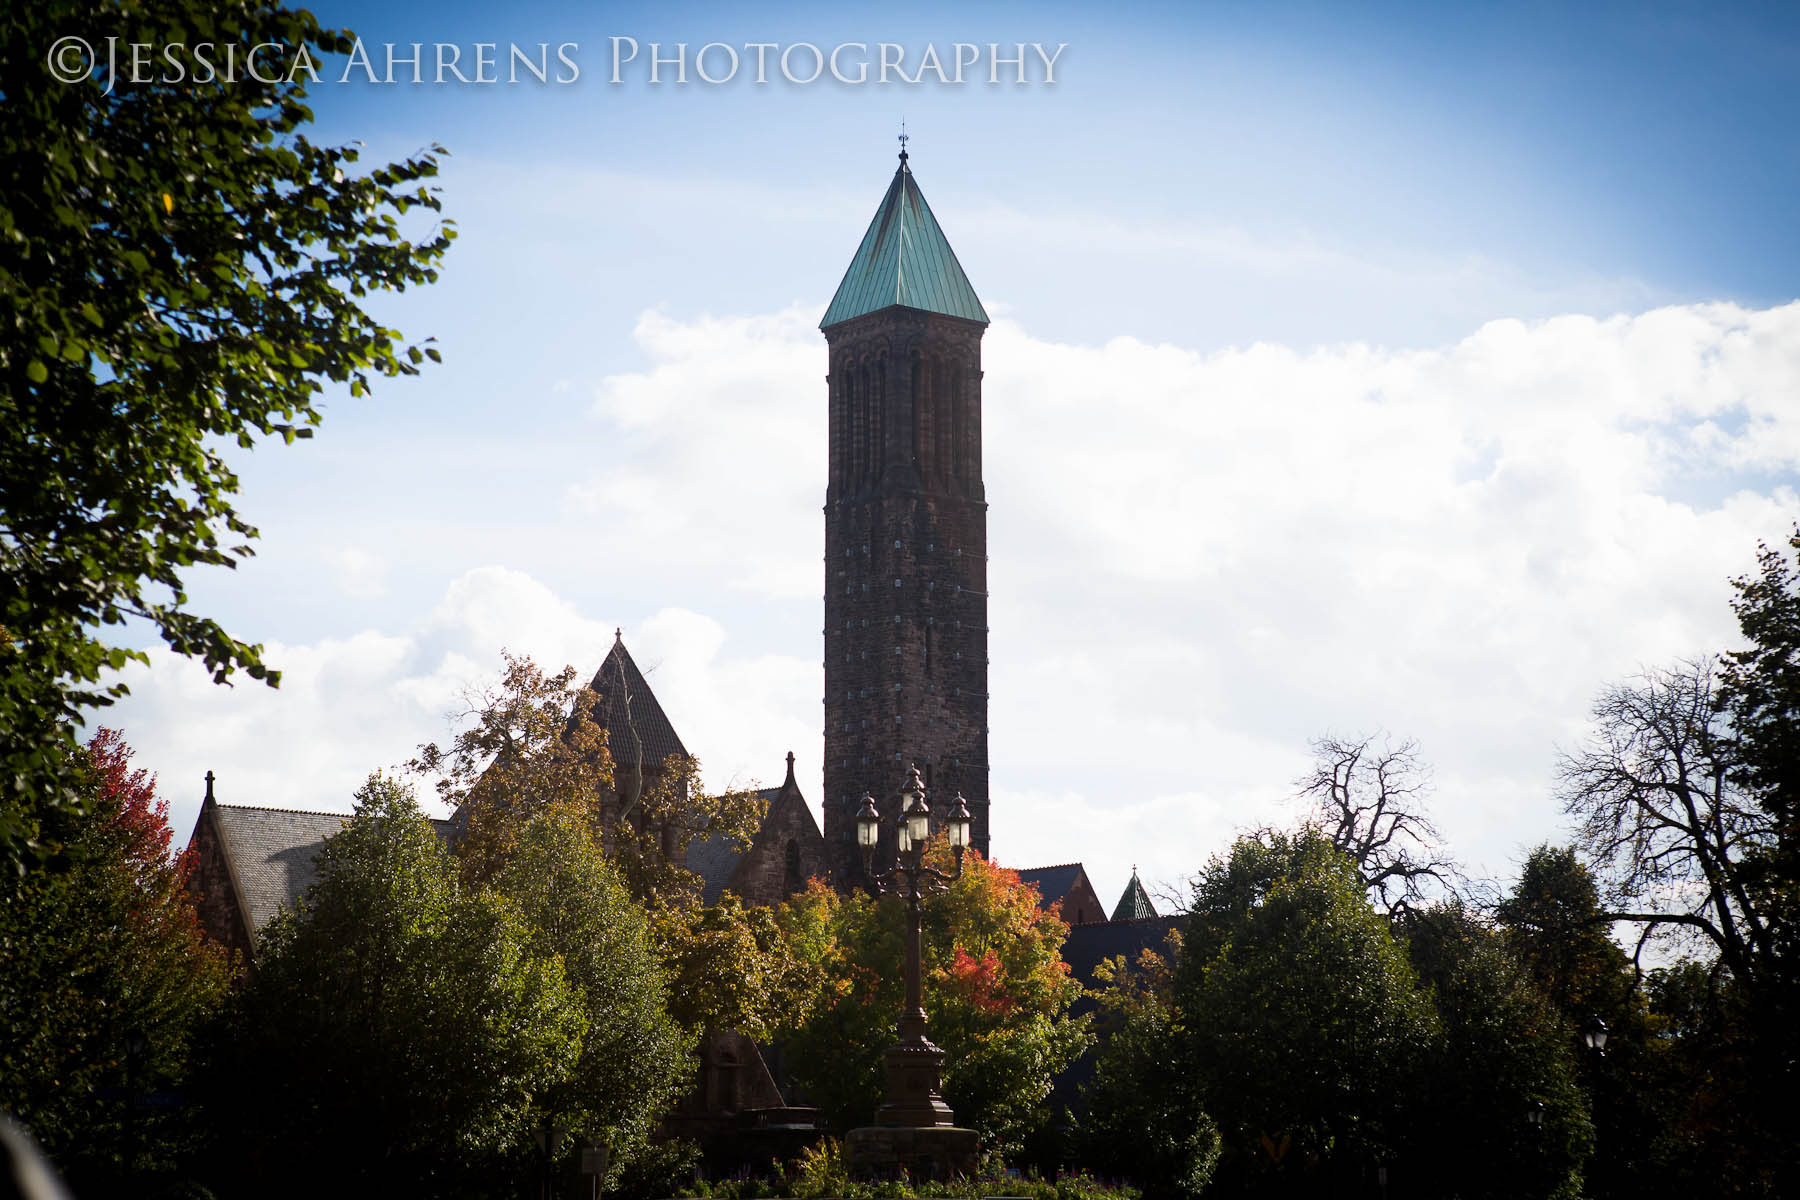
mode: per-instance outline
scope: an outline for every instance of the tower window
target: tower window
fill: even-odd
[[[893,544],[895,549],[902,549],[902,541],[896,538]]]

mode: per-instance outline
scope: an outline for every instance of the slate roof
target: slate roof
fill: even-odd
[[[287,810],[213,802],[218,827],[248,910],[244,916],[253,933],[260,930],[282,907],[292,908],[304,890],[317,880],[316,858],[326,839],[341,830],[351,814]],[[433,826],[446,841],[451,836],[452,822],[434,819]]]
[[[1043,907],[1065,900],[1071,890],[1084,873],[1084,866],[1078,862],[1043,867],[1023,869],[1016,872],[1023,883],[1037,886]]]
[[[608,748],[615,764],[659,767],[670,755],[688,756],[683,745],[642,674],[622,643],[622,634],[616,632],[615,643],[589,686],[599,697],[593,718],[608,732]],[[641,738],[642,756],[637,751]]]
[[[820,324],[821,329],[892,306],[901,306],[960,318],[988,325],[989,318],[917,185],[903,152],[895,176]]]
[[[703,901],[707,905],[715,905],[747,851],[739,848],[735,841],[721,834],[695,839],[689,844],[687,855],[687,867],[701,876]],[[782,789],[777,787],[758,789],[756,795],[767,805],[771,805]]]
[[[1115,922],[1140,920],[1159,916],[1156,909],[1134,870],[1126,888],[1112,913],[1111,920]]]

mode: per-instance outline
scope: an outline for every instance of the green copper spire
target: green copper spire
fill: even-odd
[[[908,166],[908,154],[902,148],[899,168],[820,325],[821,329],[892,306],[902,306],[988,324],[990,320],[924,198]]]

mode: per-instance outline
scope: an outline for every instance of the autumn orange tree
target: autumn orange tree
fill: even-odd
[[[927,1033],[948,1055],[942,1090],[959,1124],[979,1129],[987,1147],[1015,1155],[1044,1119],[1053,1081],[1091,1042],[1087,1018],[1070,1016],[1069,1007],[1081,992],[1059,953],[1069,928],[1013,873],[969,852],[961,879],[923,904],[922,957]],[[783,906],[778,918],[799,969],[814,972],[819,989],[811,1005],[786,1032],[794,1077],[839,1129],[869,1123],[883,1098],[882,1053],[896,1038],[895,1022],[903,1001],[904,915],[900,903],[873,901],[862,892],[845,897],[818,881]],[[949,850],[941,837],[928,849],[928,860],[948,871]]]

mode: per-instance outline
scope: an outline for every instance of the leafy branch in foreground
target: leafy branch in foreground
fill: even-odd
[[[200,659],[220,683],[237,671],[276,684],[259,650],[190,608],[183,578],[193,566],[236,566],[257,532],[233,507],[238,480],[221,450],[310,437],[327,384],[365,395],[374,377],[415,374],[436,349],[408,344],[363,309],[368,295],[433,281],[453,231],[440,221],[417,236],[401,226],[409,209],[437,212],[437,146],[403,162],[359,170],[356,148],[317,146],[300,132],[313,118],[304,101],[305,72],[188,74],[179,84],[98,72],[69,84],[54,77],[47,51],[58,38],[79,34],[93,44],[280,46],[267,60],[319,59],[350,49],[349,35],[321,28],[313,16],[257,0],[152,0],[131,4],[70,0],[7,7],[0,20],[0,269],[0,731],[0,856],[16,875],[54,854],[41,818],[80,802],[72,728],[125,691],[112,673],[146,654],[121,643],[120,625],[143,620],[178,654]]]

